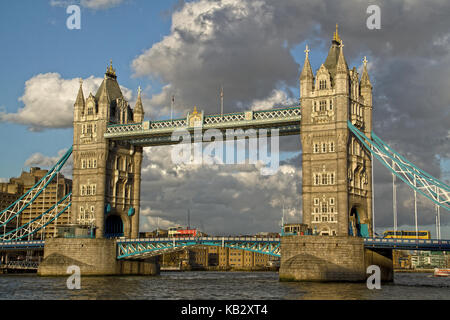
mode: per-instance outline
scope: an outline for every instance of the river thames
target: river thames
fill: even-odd
[[[0,299],[5,300],[90,300],[94,299],[105,300],[115,299],[122,300],[173,300],[177,299],[198,300],[295,300],[303,299],[308,300],[387,300],[396,299],[403,300],[417,299],[450,300],[450,278],[438,278],[426,273],[396,273],[392,284],[382,284],[381,290],[369,290],[365,283],[297,283],[279,282],[277,272],[162,272],[160,276],[152,277],[129,276],[123,277],[81,277],[81,290],[69,290],[66,285],[67,277],[39,277],[35,274],[19,275],[0,275]]]

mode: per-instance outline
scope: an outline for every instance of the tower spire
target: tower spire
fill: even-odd
[[[365,55],[363,62],[363,73],[362,73],[360,85],[363,87],[363,86],[372,87],[370,80],[370,78],[368,74],[367,66],[367,62],[368,62],[367,58]]]
[[[133,119],[135,123],[140,123],[143,121],[144,115],[144,111],[141,97],[141,93],[142,91],[140,86],[139,85],[138,91],[138,95],[137,99],[136,104],[133,111]]]
[[[306,79],[310,78],[311,80],[313,78],[313,74],[309,59],[309,53],[310,51],[308,45],[306,45],[305,54],[305,59],[303,68],[300,76],[300,80]]]
[[[347,64],[343,53],[343,49],[344,45],[342,40],[340,40],[340,47],[338,60],[337,65],[337,72],[343,72],[347,73],[348,71],[348,66]]]
[[[80,77],[79,81],[80,85],[78,92],[78,94],[76,100],[75,105],[79,106],[83,106],[85,105],[85,101],[83,92],[82,83],[83,85],[83,81]]]
[[[107,66],[107,70],[105,74],[105,76],[108,76],[115,79],[117,78],[115,69],[112,66],[112,59],[110,60],[110,64],[111,65]]]
[[[333,37],[333,41],[337,42],[339,45],[341,42],[341,40],[338,33],[338,25],[336,22],[336,30]]]

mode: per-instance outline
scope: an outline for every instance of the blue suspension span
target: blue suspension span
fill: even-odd
[[[407,160],[390,147],[373,132],[371,134],[372,138],[369,138],[359,130],[348,120],[348,126],[350,130],[355,136],[384,166],[414,190],[418,192],[439,206],[450,211],[450,187],[443,182],[437,179],[419,168]]]
[[[17,228],[6,233],[2,236],[0,236],[0,241],[8,242],[21,240],[26,237],[34,234],[44,228],[51,223],[71,207],[71,199],[72,193],[69,193],[58,202],[46,211],[31,221]],[[59,207],[60,206],[64,207],[58,212]],[[50,218],[46,221],[44,219],[46,218]]]
[[[7,208],[0,212],[0,227],[4,226],[12,220],[19,215],[30,205],[34,202],[34,201],[42,192],[60,171],[72,153],[73,149],[73,145],[58,161],[48,172],[44,177],[39,180],[34,186],[18,199]],[[31,199],[27,200],[27,196],[31,196]],[[21,208],[20,206],[22,202],[25,202]],[[34,190],[37,192],[33,195]]]
[[[162,238],[140,239],[131,239],[117,240],[118,251],[117,258],[123,259],[154,256],[183,249],[188,247],[203,246],[225,247],[231,249],[236,249],[274,256],[280,257],[280,240],[277,238],[263,238],[241,237],[201,237],[199,238]]]

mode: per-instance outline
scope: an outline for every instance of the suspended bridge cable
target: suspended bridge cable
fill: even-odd
[[[410,187],[424,196],[439,206],[449,211],[450,211],[450,187],[443,182],[439,180],[422,170],[418,168],[391,148],[377,136],[373,132],[371,133],[372,139],[366,136],[349,121],[348,122],[348,126],[350,130],[367,149],[387,168]]]
[[[0,212],[0,227],[4,226],[17,217],[35,201],[35,200],[43,191],[53,179],[60,171],[70,157],[73,150],[72,146],[58,161],[48,172],[45,176],[40,179],[36,184],[23,195],[4,210]]]
[[[1,236],[0,237],[0,241],[15,241],[20,240],[26,237],[29,237],[44,228],[51,223],[71,207],[71,200],[72,192],[63,197],[60,201],[31,221]]]

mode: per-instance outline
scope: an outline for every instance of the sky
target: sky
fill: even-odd
[[[374,131],[396,150],[421,168],[448,184],[450,179],[450,23],[447,17],[450,12],[450,3],[445,0],[424,1],[415,0],[367,1],[297,0],[207,0],[185,1],[101,0],[66,1],[62,0],[0,1],[0,38],[3,44],[0,53],[0,139],[0,181],[6,181],[32,166],[49,167],[72,143],[73,104],[82,78],[85,97],[96,92],[111,59],[125,96],[134,107],[138,86],[142,87],[146,119],[168,119],[170,115],[170,96],[175,95],[175,116],[182,117],[195,106],[207,114],[220,112],[219,91],[224,86],[224,112],[261,109],[296,104],[299,98],[298,79],[303,64],[305,44],[309,45],[311,65],[314,73],[326,59],[336,22],[345,45],[344,53],[349,67],[361,68],[363,56],[367,56],[370,77],[374,88]],[[189,208],[192,224],[211,234],[246,234],[264,231],[278,231],[284,204],[288,222],[301,221],[301,144],[298,136],[280,138],[283,162],[274,176],[263,176],[255,165],[229,166],[176,166],[166,160],[170,147],[146,148],[142,170],[141,231],[186,223]],[[392,186],[390,173],[380,164],[375,163],[375,224],[378,232],[392,228]],[[399,228],[414,230],[413,192],[404,184],[398,183]],[[435,232],[435,206],[419,195],[419,228]],[[367,29],[368,4],[377,4],[381,10],[381,29]],[[81,8],[81,29],[68,30],[66,22],[70,15],[65,11],[70,4]],[[442,236],[450,238],[449,212],[441,209]],[[65,172],[70,176],[70,165]]]

